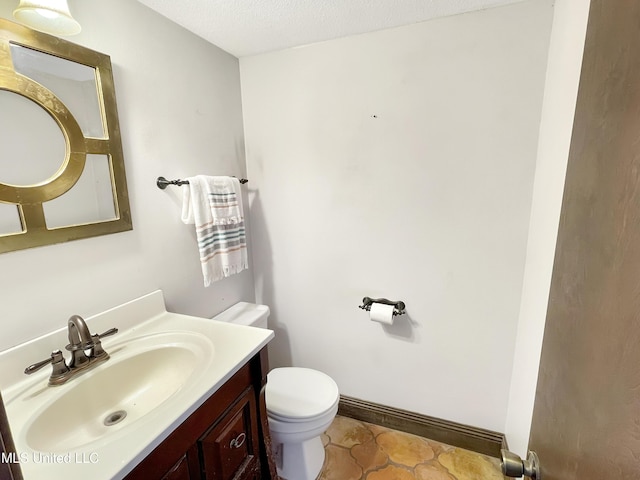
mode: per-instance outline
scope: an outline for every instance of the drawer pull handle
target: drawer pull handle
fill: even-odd
[[[246,435],[243,431],[235,438],[231,440],[229,444],[230,448],[240,448],[244,443],[246,439]]]

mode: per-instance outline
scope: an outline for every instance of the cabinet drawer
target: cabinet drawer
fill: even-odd
[[[249,479],[254,478],[254,473],[259,471],[260,467],[259,456],[259,444],[257,423],[255,394],[253,388],[248,388],[225,416],[210,429],[198,442],[205,480],[214,480]]]

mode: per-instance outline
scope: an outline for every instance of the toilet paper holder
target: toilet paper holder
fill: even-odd
[[[381,298],[373,299],[369,297],[364,297],[362,303],[359,308],[370,312],[371,306],[374,303],[379,303],[394,306],[393,316],[401,315],[405,314],[405,303],[401,301],[392,301],[385,298]]]

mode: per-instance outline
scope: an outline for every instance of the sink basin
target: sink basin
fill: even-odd
[[[172,332],[150,335],[119,346],[115,344],[110,348],[111,359],[62,386],[53,388],[66,390],[35,416],[29,425],[25,426],[25,441],[32,450],[46,452],[68,452],[88,445],[119,429],[131,424],[154,410],[177,392],[199,372],[209,364],[213,355],[213,347],[206,336],[188,332]]]
[[[111,358],[57,387],[48,386],[49,366],[31,375],[23,375],[24,367],[68,342],[68,330],[64,327],[0,353],[0,386],[16,449],[20,457],[24,480],[67,480],[71,478],[89,478],[93,480],[121,480],[267,344],[274,336],[273,331],[167,312],[162,294],[159,290],[86,319],[91,331],[101,332],[117,326],[119,333],[102,341]]]

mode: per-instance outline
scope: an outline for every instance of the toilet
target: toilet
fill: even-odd
[[[320,436],[331,424],[337,413],[339,400],[339,390],[334,380],[322,372],[308,368],[294,367],[282,367],[273,369],[268,373],[265,399],[269,426],[278,474],[282,480],[315,480],[321,471],[325,456],[324,447]],[[214,317],[215,320],[267,329],[267,321],[270,311],[269,306],[240,302]]]

